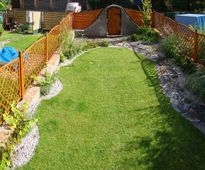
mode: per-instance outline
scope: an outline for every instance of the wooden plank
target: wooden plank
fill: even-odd
[[[111,7],[113,8],[109,8],[108,11],[108,34],[111,35],[120,35],[121,33],[121,9],[116,7]]]
[[[73,28],[76,29],[84,29],[91,25],[97,18],[100,14],[102,11],[102,9],[97,9],[99,10],[85,11],[87,12],[74,13],[74,19]]]
[[[44,18],[43,29],[46,30],[50,30],[55,26],[59,24],[62,19],[63,18],[67,15],[66,14],[65,12],[44,12]]]
[[[140,11],[135,10],[131,9],[125,8],[125,10],[128,15],[133,21],[133,22],[139,26],[142,26],[143,25],[142,16],[143,18],[143,13]]]

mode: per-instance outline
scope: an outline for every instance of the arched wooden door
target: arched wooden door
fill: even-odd
[[[121,33],[121,9],[117,7],[112,7],[110,8],[109,8],[107,12],[108,22],[108,35],[120,35]]]

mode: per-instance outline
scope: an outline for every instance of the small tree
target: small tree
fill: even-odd
[[[150,27],[151,25],[151,19],[152,9],[152,5],[151,0],[142,0],[142,9],[141,9],[144,15],[142,19],[143,21],[144,27]]]

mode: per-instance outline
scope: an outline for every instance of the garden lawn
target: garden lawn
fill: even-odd
[[[4,46],[9,46],[13,47],[18,50],[22,50],[24,51],[26,49],[36,41],[44,35],[41,34],[36,34],[32,35],[24,35],[16,37],[16,39],[14,39],[9,43]]]
[[[121,170],[134,169],[141,170],[145,169],[168,170],[195,169],[199,170],[205,168],[205,136],[195,128],[178,113],[173,110],[168,100],[163,94],[160,87],[154,63],[126,49],[108,48],[102,48],[88,52],[84,54],[74,62],[72,66],[68,66],[61,69],[59,75],[64,87],[63,91],[56,97],[50,100],[42,102],[36,114],[41,136],[39,145],[36,154],[29,164],[21,169],[64,170],[87,169],[123,169]]]

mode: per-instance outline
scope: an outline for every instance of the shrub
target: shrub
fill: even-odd
[[[205,41],[203,41],[199,43],[198,57],[199,60],[203,62],[205,62],[205,47],[204,49],[205,45]]]
[[[99,42],[98,41],[98,46],[103,47],[109,47],[109,42],[104,40]]]
[[[63,51],[64,56],[68,59],[70,59],[79,53],[82,49],[81,45],[77,43],[73,42],[69,45],[71,46],[66,47],[68,48]]]
[[[203,71],[196,71],[196,72],[190,75],[186,82],[186,87],[187,89],[192,91],[192,92],[198,96],[204,101],[205,101],[205,87],[204,89],[205,85],[205,72]]]
[[[90,49],[98,47],[98,43],[94,41],[86,41],[86,43],[83,47],[82,50],[85,51],[86,51]]]
[[[16,31],[19,33],[28,33],[30,28],[30,25],[27,23],[23,24],[21,24],[18,26]]]
[[[175,35],[171,35],[161,41],[160,46],[161,49],[167,57],[169,57],[173,58],[175,63],[180,66],[181,66],[184,71],[188,73],[191,73],[195,71],[196,67],[195,63],[190,59],[191,50],[192,50],[190,46],[184,47],[182,44],[182,42],[179,36]]]
[[[67,53],[68,48],[71,48],[73,43],[72,40],[73,35],[72,35],[71,31],[66,28],[64,29],[62,29],[60,37],[61,41],[61,50],[64,55],[66,54],[64,53]]]
[[[147,43],[157,43],[159,41],[159,37],[157,32],[151,28],[145,27],[139,27],[136,31],[136,33],[131,36],[130,39],[132,41],[137,41],[141,40]]]
[[[145,27],[150,27],[151,23],[151,18],[152,8],[152,4],[151,0],[142,0],[142,9],[141,9],[143,13],[143,16],[142,20]]]
[[[49,93],[53,84],[57,79],[57,73],[51,74],[46,71],[45,74],[44,78],[38,79],[38,78],[36,79],[37,83],[37,84],[41,86],[41,95],[45,96],[46,95]]]
[[[60,52],[60,62],[62,63],[68,58],[62,53],[64,52]]]

